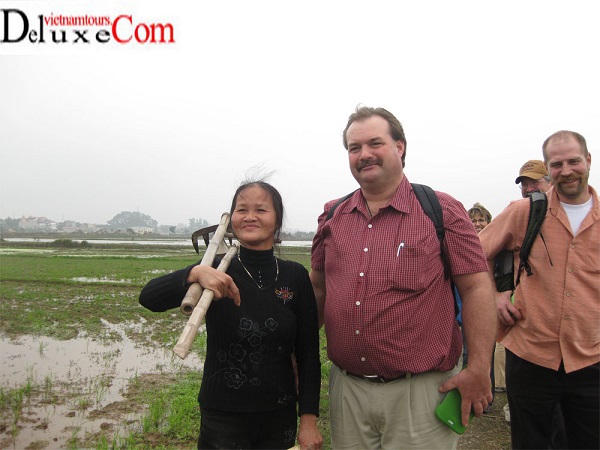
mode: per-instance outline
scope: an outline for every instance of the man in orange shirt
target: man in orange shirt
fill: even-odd
[[[559,403],[563,413],[569,448],[598,448],[600,443],[600,257],[600,205],[597,193],[588,183],[591,160],[585,139],[578,132],[560,131],[547,138],[542,147],[544,158],[553,186],[547,193],[549,201],[547,214],[541,229],[541,236],[534,242],[529,258],[532,276],[523,276],[514,293],[514,306],[510,299],[510,291],[496,294],[499,325],[499,338],[506,349],[506,383],[511,415],[512,448],[548,448],[551,440],[554,408]],[[518,250],[524,238],[529,212],[529,200],[521,200],[511,204],[479,234],[492,276],[495,255],[504,250],[514,251],[516,268],[519,262]]]

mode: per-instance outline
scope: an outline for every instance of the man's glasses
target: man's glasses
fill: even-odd
[[[538,179],[540,180],[522,181],[517,187],[521,190],[523,190],[532,187],[530,188],[535,188],[541,183],[542,179]]]
[[[483,224],[487,223],[487,219],[481,218],[479,219],[472,219],[472,223],[475,224]]]

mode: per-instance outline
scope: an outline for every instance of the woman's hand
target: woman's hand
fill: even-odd
[[[298,442],[302,450],[320,450],[322,447],[322,437],[317,426],[317,417],[313,414],[302,414],[300,418],[298,437]]]
[[[188,276],[187,281],[189,283],[199,283],[203,289],[208,289],[214,292],[214,300],[218,300],[225,297],[231,298],[238,307],[241,302],[239,290],[231,277],[224,272],[215,269],[207,265],[197,265],[192,268]]]

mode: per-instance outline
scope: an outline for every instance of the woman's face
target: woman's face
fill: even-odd
[[[249,249],[258,250],[268,250],[273,247],[275,238],[276,222],[276,214],[272,199],[268,192],[261,187],[257,186],[250,186],[239,193],[235,201],[235,206],[232,214],[231,221],[232,228],[236,237],[239,241],[241,245]]]
[[[485,217],[480,214],[476,213],[474,213],[471,217],[472,222],[475,228],[478,233],[484,229],[489,223]]]

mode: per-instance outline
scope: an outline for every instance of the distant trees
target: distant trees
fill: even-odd
[[[123,211],[115,216],[110,220],[106,222],[114,228],[121,228],[144,227],[155,228],[158,224],[158,222],[148,215],[139,212]]]
[[[2,231],[15,230],[19,229],[19,225],[20,219],[14,219],[10,217],[5,218],[7,219],[0,219],[0,230]]]
[[[192,218],[190,219],[189,220],[189,230],[195,231],[195,230],[206,227],[210,226],[210,224],[205,220],[200,218],[196,219]]]
[[[297,231],[293,233],[285,232],[281,231],[280,236],[281,240],[294,241],[311,241],[316,233],[314,232]]]

